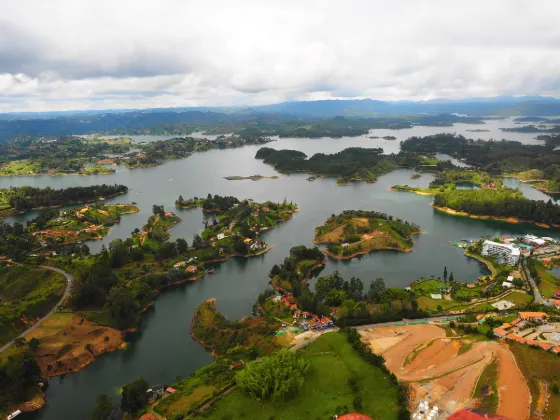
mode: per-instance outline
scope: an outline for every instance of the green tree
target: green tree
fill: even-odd
[[[452,271],[449,276],[449,282],[454,282],[454,275]]]
[[[383,297],[385,293],[386,288],[385,285],[383,278],[377,278],[371,283],[370,288],[368,295],[369,299],[377,303],[381,302],[380,301]]]
[[[33,337],[33,339],[32,337],[28,343],[28,345],[30,350],[35,351],[37,350],[40,344],[39,340],[37,338]]]
[[[277,402],[283,401],[294,395],[303,385],[304,381],[304,377],[308,369],[309,363],[302,358],[299,358],[296,354],[285,349],[282,349],[270,356],[248,363],[245,368],[236,374],[236,381],[237,385],[252,397],[263,400],[271,400]]]
[[[188,250],[188,246],[187,241],[183,238],[178,238],[176,241],[176,247],[177,251],[181,254],[183,254]]]
[[[90,416],[90,420],[105,420],[109,415],[113,409],[113,405],[112,400],[109,396],[102,392],[97,398],[95,407],[93,411]]]
[[[24,346],[26,342],[25,338],[23,337],[19,337],[15,339],[13,343],[16,348],[20,348]]]
[[[448,274],[447,268],[445,265],[443,274],[444,282],[447,282]]]
[[[135,413],[146,406],[148,403],[148,396],[147,391],[149,387],[148,383],[142,378],[140,378],[124,386],[122,391],[120,407],[123,411],[130,413]]]
[[[110,291],[107,301],[107,306],[112,319],[115,325],[119,328],[126,328],[134,325],[137,323],[140,313],[140,309],[131,290],[125,287],[115,286]]]

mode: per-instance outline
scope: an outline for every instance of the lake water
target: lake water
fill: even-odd
[[[117,183],[129,186],[128,194],[109,200],[114,203],[135,201],[141,209],[140,213],[124,216],[104,240],[87,243],[94,253],[113,239],[126,237],[136,228],[140,228],[150,215],[152,204],[162,204],[171,211],[177,197],[205,196],[209,193],[254,199],[258,201],[287,199],[298,204],[301,210],[294,218],[263,234],[264,239],[275,246],[269,253],[250,259],[236,258],[215,267],[216,274],[207,276],[196,282],[182,285],[163,291],[152,308],[143,316],[140,328],[124,350],[106,354],[80,372],[51,380],[47,395],[48,403],[44,409],[20,417],[27,419],[86,419],[93,407],[98,394],[104,392],[113,396],[117,404],[120,386],[142,376],[151,384],[173,383],[178,375],[184,377],[213,360],[209,352],[190,338],[189,329],[195,308],[208,298],[216,298],[217,308],[231,319],[249,315],[257,295],[267,287],[269,270],[275,264],[280,264],[294,245],[312,245],[313,228],[322,224],[327,217],[347,209],[378,210],[418,224],[425,234],[414,236],[414,253],[378,252],[348,261],[329,261],[320,275],[339,270],[346,279],[352,276],[360,277],[367,286],[374,278],[383,277],[387,285],[403,287],[423,276],[441,276],[445,265],[458,281],[471,282],[488,271],[476,261],[465,257],[461,249],[453,248],[449,243],[463,239],[477,239],[486,234],[493,237],[505,234],[519,235],[529,233],[560,238],[559,230],[545,230],[532,225],[518,225],[450,216],[436,211],[430,206],[432,198],[403,192],[390,191],[389,187],[395,184],[427,186],[434,176],[426,173],[416,180],[411,180],[412,170],[398,170],[382,177],[374,184],[354,183],[345,187],[336,186],[334,179],[319,179],[313,182],[306,181],[307,174],[299,174],[258,181],[228,181],[222,177],[236,175],[278,175],[273,168],[254,158],[259,146],[227,150],[213,150],[151,168],[133,170],[118,168],[116,174],[88,176],[0,178],[0,188],[23,185],[58,188],[105,183]],[[333,153],[351,146],[384,147],[387,152],[398,151],[398,142],[363,137],[331,139],[281,139],[267,145],[279,149],[296,149],[311,155],[318,152]],[[487,126],[457,125],[452,128],[415,127],[408,130],[372,130],[373,135],[395,135],[401,140],[411,135],[425,135],[440,132],[455,132],[490,137],[489,133],[467,133],[466,129],[494,127],[493,138],[511,137],[494,129],[507,126],[508,121],[493,121]],[[193,234],[202,232],[203,215],[199,209],[174,211],[184,220],[170,230],[173,237],[185,237],[190,245]],[[549,196],[515,180],[508,179],[508,185],[517,186],[529,197],[548,200]],[[35,216],[31,214],[7,219],[23,221]],[[531,143],[531,135],[523,134],[524,142]]]

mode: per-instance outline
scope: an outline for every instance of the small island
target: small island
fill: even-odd
[[[392,136],[388,135],[388,136],[381,137],[385,140],[394,140],[398,139],[394,136]]]
[[[105,205],[100,204],[96,205],[87,205],[84,207],[60,212],[56,209],[46,210],[42,212],[38,217],[30,221],[27,229],[42,245],[64,245],[103,238],[108,234],[110,226],[120,221],[122,215],[138,212],[140,210],[135,205],[127,204]]]
[[[394,219],[386,214],[373,211],[353,210],[347,210],[337,216],[332,215],[322,226],[315,228],[315,237],[313,242],[317,244],[329,244],[324,253],[335,259],[343,260],[370,253],[375,250],[395,250],[403,252],[411,252],[412,242],[410,236],[421,232],[419,226],[399,219]]]
[[[421,176],[421,174],[415,173],[417,174],[413,174],[410,178],[412,180],[419,179]]]
[[[224,177],[224,179],[229,180],[247,180],[258,181],[264,179],[277,179],[280,177],[276,176],[270,176],[270,177],[259,175],[254,175],[250,176],[230,176]]]

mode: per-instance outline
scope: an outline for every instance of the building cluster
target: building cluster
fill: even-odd
[[[411,418],[413,420],[434,420],[438,418],[439,413],[439,409],[437,405],[430,406],[428,401],[421,401],[418,406],[416,410],[412,413]]]
[[[298,323],[305,331],[313,330],[314,331],[323,331],[329,329],[334,328],[334,324],[332,320],[328,317],[320,317],[314,314],[307,312],[295,311],[293,315],[294,322]]]
[[[539,237],[528,234],[522,237],[501,236],[498,241],[485,240],[483,244],[482,255],[487,256],[493,256],[502,262],[514,266],[518,264],[520,256],[529,256],[533,254],[537,255],[551,253],[556,253],[560,251],[557,241],[550,237]]]
[[[497,259],[499,263],[504,263],[512,266],[516,266],[519,262],[521,252],[519,248],[512,244],[502,243],[492,241],[488,240],[484,240],[481,254],[484,256],[491,256]]]
[[[554,346],[549,343],[530,339],[526,339],[518,333],[530,323],[535,323],[544,324],[548,322],[549,315],[544,312],[519,312],[518,317],[510,323],[505,323],[499,327],[495,328],[493,331],[495,336],[507,340],[540,348],[546,351],[551,351],[556,354],[560,353],[560,346]]]

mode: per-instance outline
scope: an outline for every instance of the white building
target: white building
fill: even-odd
[[[224,233],[220,233],[217,235],[217,239],[220,240],[224,239],[225,238],[225,234]]]
[[[510,282],[505,281],[502,283],[502,287],[508,288],[512,288],[513,286],[514,285]]]
[[[543,246],[547,243],[546,242],[543,238],[535,237],[537,236],[527,234],[523,239],[523,243],[524,242],[531,245],[538,246]]]
[[[494,257],[499,258],[505,263],[512,266],[516,266],[519,262],[520,256],[520,250],[512,245],[507,245],[487,240],[483,242],[482,255],[485,256],[490,256]]]

